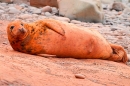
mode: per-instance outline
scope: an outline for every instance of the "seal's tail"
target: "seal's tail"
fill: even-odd
[[[114,44],[110,44],[111,48],[112,48],[113,52],[110,58],[109,59],[109,60],[121,62],[125,63],[129,60],[128,59],[126,52],[122,46]]]

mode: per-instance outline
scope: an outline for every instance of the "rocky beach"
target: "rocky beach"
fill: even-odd
[[[102,11],[104,14],[104,18],[103,22],[93,23],[95,22],[86,22],[74,19],[69,18],[59,14],[59,10],[58,8],[49,6],[39,7],[30,6],[29,2],[28,1],[23,3],[23,2],[8,3],[2,2],[0,4],[0,59],[0,86],[53,86],[51,85],[58,86],[129,86],[130,82],[130,63],[129,61],[127,65],[120,63],[114,62],[101,60],[85,59],[82,60],[69,58],[57,58],[54,56],[37,56],[25,54],[14,51],[13,50],[10,45],[7,39],[6,26],[7,28],[8,23],[16,19],[20,19],[25,22],[33,22],[39,20],[51,18],[54,19],[64,22],[72,23],[78,26],[86,27],[88,28],[92,28],[98,30],[108,41],[109,42],[123,46],[126,51],[129,58],[130,58],[130,4],[129,2],[124,0],[124,2],[121,2],[117,4],[118,6],[116,11],[116,7],[112,6],[113,4],[114,3],[105,4],[107,3],[102,3]],[[123,3],[123,6],[119,5]],[[61,83],[58,82],[63,82]]]

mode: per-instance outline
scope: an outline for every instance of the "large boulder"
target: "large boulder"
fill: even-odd
[[[59,14],[63,16],[68,17],[71,19],[74,19],[86,22],[103,22],[104,16],[103,12],[102,11],[101,2],[96,0],[59,0],[58,2],[59,10]]]
[[[57,0],[30,0],[30,5],[38,7],[48,6],[46,5],[54,7],[58,7]]]

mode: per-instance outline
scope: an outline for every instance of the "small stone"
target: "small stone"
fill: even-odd
[[[50,6],[46,6],[41,9],[43,13],[44,12],[50,12],[51,14],[52,10]]]
[[[19,10],[22,10],[24,8],[18,5],[15,5],[14,7]]]
[[[111,27],[111,31],[115,31],[119,28],[116,27]]]
[[[5,8],[2,6],[0,6],[0,9],[4,10]]]
[[[28,5],[23,3],[20,5],[18,5],[24,8],[29,6]]]
[[[66,17],[62,17],[52,16],[51,18],[62,21],[67,22],[69,23],[70,21],[70,19]]]
[[[125,22],[123,23],[127,26],[130,26],[130,22]]]
[[[121,15],[122,13],[122,11],[119,11],[117,15]]]
[[[23,14],[19,16],[18,17],[18,18],[23,19],[33,18],[32,17],[32,15],[28,14]]]
[[[58,10],[56,7],[52,7],[52,13],[54,14],[58,14],[59,11]]]
[[[45,12],[44,15],[48,17],[51,16],[52,16],[52,14],[48,12]]]
[[[126,8],[125,7],[122,3],[123,2],[114,2],[112,6],[112,9],[110,10],[122,11]]]
[[[75,74],[75,77],[79,79],[85,79],[85,76],[81,74]]]
[[[4,6],[3,7],[7,6],[7,3],[0,3],[0,6]]]
[[[130,54],[127,54],[128,58],[128,62],[130,62]]]
[[[0,14],[4,13],[4,11],[2,10],[0,10]]]
[[[20,13],[20,11],[14,7],[9,7],[9,13],[12,14],[16,14]]]
[[[42,10],[41,12],[41,9],[35,9],[35,11],[34,9],[32,13],[35,14],[41,14]]]
[[[81,21],[73,20],[70,22],[76,24],[81,24]]]
[[[3,42],[4,45],[7,45],[7,42]]]

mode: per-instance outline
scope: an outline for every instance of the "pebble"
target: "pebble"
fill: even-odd
[[[4,11],[2,10],[0,10],[0,14],[4,13]]]
[[[25,19],[32,18],[32,15],[28,14],[23,14],[17,17],[20,19]]]
[[[56,7],[52,7],[52,13],[54,14],[58,14],[59,11],[58,10]]]
[[[3,7],[7,6],[7,3],[0,3],[0,6],[4,6]]]
[[[81,24],[81,21],[73,20],[71,20],[71,23],[76,24]]]
[[[62,21],[67,22],[69,23],[70,21],[70,19],[66,17],[63,17],[51,16],[51,18]]]
[[[52,12],[52,8],[50,6],[46,6],[41,9],[43,13],[44,12],[50,12],[51,13]]]
[[[34,14],[39,14],[39,16],[42,12],[41,9],[35,9],[31,12]]]
[[[48,17],[53,15],[49,12],[45,12],[44,15]]]
[[[79,79],[85,79],[85,76],[81,74],[75,74],[75,77]]]
[[[20,11],[14,7],[9,7],[9,13],[12,14],[16,14],[20,13]]]

